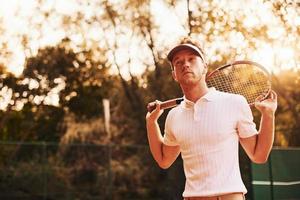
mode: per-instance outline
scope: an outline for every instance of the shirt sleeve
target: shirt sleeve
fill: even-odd
[[[178,143],[174,134],[172,130],[172,126],[173,122],[171,115],[171,111],[170,111],[167,116],[165,124],[165,128],[164,133],[163,142],[165,145],[172,146],[177,146],[178,144]]]
[[[249,105],[244,97],[241,96],[239,103],[239,117],[237,126],[238,130],[239,137],[244,138],[250,137],[254,135],[258,134],[258,132],[256,128],[256,124],[254,123],[253,118],[252,112]]]

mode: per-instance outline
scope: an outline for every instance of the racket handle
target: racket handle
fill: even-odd
[[[183,102],[183,98],[175,98],[177,99],[173,99],[165,101],[160,104],[160,109],[166,109],[174,107],[180,104],[181,102],[182,100]],[[148,104],[147,107],[148,112],[152,112],[156,107],[156,103],[154,102],[152,102]]]

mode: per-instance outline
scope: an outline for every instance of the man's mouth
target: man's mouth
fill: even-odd
[[[192,74],[192,72],[188,71],[186,72],[184,72],[183,75]]]

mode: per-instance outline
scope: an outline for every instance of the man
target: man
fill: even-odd
[[[266,162],[272,147],[274,138],[274,125],[275,113],[277,106],[277,95],[273,90],[265,101],[256,101],[255,106],[261,113],[260,131],[256,130],[251,110],[245,98],[239,95],[232,94],[221,92],[207,86],[205,80],[208,67],[204,57],[203,51],[197,43],[186,37],[181,43],[170,51],[167,57],[172,66],[172,75],[174,80],[178,82],[184,95],[184,101],[178,106],[172,109],[168,114],[165,124],[165,132],[163,137],[157,121],[163,111],[160,108],[160,102],[156,100],[156,109],[146,115],[147,134],[151,152],[154,158],[160,167],[165,169],[171,166],[181,152],[186,180],[183,196],[185,200],[213,199],[232,200],[241,200],[245,198],[244,195],[247,191],[242,181],[240,173],[238,157],[238,147],[239,142],[251,160],[256,163],[262,163]]]

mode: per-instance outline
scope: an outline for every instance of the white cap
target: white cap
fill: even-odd
[[[201,57],[201,59],[205,62],[203,54],[200,49],[196,46],[192,44],[186,43],[185,44],[181,44],[175,47],[168,53],[167,58],[172,64],[173,56],[174,58],[175,54],[182,50],[186,50],[188,49],[194,51],[197,55]]]

